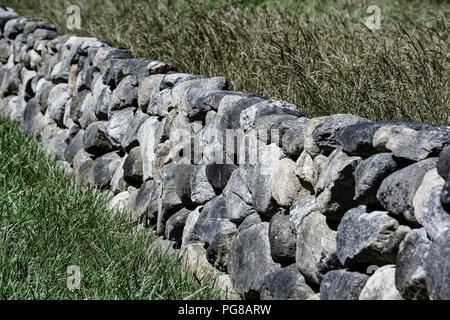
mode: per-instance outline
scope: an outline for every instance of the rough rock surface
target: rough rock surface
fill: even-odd
[[[271,219],[269,226],[269,239],[271,247],[271,251],[272,257],[274,261],[284,265],[292,264],[295,260],[296,240],[295,236],[290,227],[290,220],[288,215],[278,214],[277,212]]]
[[[396,273],[395,265],[386,265],[377,269],[372,276],[371,275],[361,292],[358,300],[403,300],[395,285],[395,271]]]
[[[428,255],[425,260],[426,280],[427,287],[430,297],[434,300],[450,300],[450,266],[448,262],[450,254],[450,230],[448,230],[439,236],[439,238],[435,239],[429,248]]]
[[[324,278],[321,284],[320,289],[320,300],[358,300],[361,292],[369,278],[367,275],[356,272],[353,272],[345,270],[334,270],[327,273]]]

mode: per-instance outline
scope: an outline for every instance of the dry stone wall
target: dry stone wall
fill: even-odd
[[[111,206],[127,210],[131,220],[156,229],[163,245],[175,251],[180,250],[195,260],[198,273],[206,277],[214,277],[245,298],[268,299],[450,299],[450,127],[402,121],[375,122],[350,114],[340,114],[309,119],[302,113],[307,107],[267,99],[255,94],[229,91],[227,79],[178,72],[171,63],[147,59],[133,59],[127,51],[97,39],[58,34],[55,27],[38,19],[19,16],[3,7],[0,14],[0,113],[19,122],[22,132],[40,137],[45,152],[57,158],[79,183],[109,190],[114,196]]]

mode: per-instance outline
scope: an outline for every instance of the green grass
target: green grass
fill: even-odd
[[[59,30],[107,40],[113,45],[125,47],[136,57],[146,57],[170,61],[176,64],[181,71],[212,76],[222,75],[230,80],[233,90],[258,93],[268,98],[284,100],[294,103],[310,117],[340,113],[354,113],[374,120],[399,119],[430,122],[436,124],[450,124],[449,47],[448,19],[450,15],[449,1],[389,0],[341,0],[276,1],[270,0],[211,0],[191,1],[169,0],[158,1],[106,0],[101,2],[90,0],[31,0],[27,1],[7,0],[6,4],[14,8],[22,15],[37,16],[56,24]],[[362,18],[368,16],[367,7],[373,3],[380,5],[382,13],[381,30],[371,31],[362,24]],[[65,30],[68,4],[79,4],[82,13],[81,30]]]
[[[0,117],[0,299],[216,299],[221,297],[216,289],[198,280],[184,269],[180,260],[159,251],[149,250],[153,235],[149,230],[139,231],[121,214],[114,214],[107,210],[107,198],[97,190],[78,187],[72,176],[64,173],[53,160],[46,157],[35,139],[25,137],[19,132],[17,124]],[[72,292],[67,287],[67,268],[70,264],[79,266],[81,273],[81,288]]]

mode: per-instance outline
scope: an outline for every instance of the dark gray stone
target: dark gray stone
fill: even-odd
[[[272,257],[274,261],[279,263],[284,266],[291,264],[295,262],[296,244],[296,238],[291,230],[289,217],[290,216],[276,213],[271,219],[269,226],[269,239],[271,247],[271,251]]]
[[[262,222],[261,218],[258,213],[252,213],[243,220],[241,224],[239,224],[238,231],[241,232],[246,229],[254,225],[256,225]]]
[[[100,122],[95,122],[90,125],[85,131],[84,138],[83,137],[84,150],[87,152],[97,156],[107,153],[115,149],[106,135],[107,123],[106,121],[98,121]]]
[[[91,170],[94,163],[92,156],[83,150],[80,150],[75,156],[72,162],[73,170],[76,182],[81,185],[85,185],[89,184]]]
[[[157,188],[156,184],[154,180],[150,180],[143,183],[140,187],[138,192],[134,203],[133,214],[136,220],[140,220],[148,212],[151,200],[156,201],[156,199],[152,199],[152,195],[155,191],[155,188]]]
[[[447,231],[441,234],[438,238],[434,240],[430,247],[425,261],[426,279],[427,288],[430,296],[433,300],[450,300],[450,266],[449,262],[450,252],[450,228]]]
[[[212,185],[216,192],[216,193],[220,193],[224,189],[234,170],[238,168],[235,164],[208,164],[205,169],[205,173],[209,183]]]
[[[206,257],[209,262],[217,269],[223,272],[227,272],[228,263],[228,259],[230,250],[231,242],[233,238],[237,233],[237,229],[226,229],[217,233],[214,237],[211,243],[206,251]]]
[[[235,224],[229,221],[226,217],[227,216],[226,209],[225,201],[223,196],[218,196],[205,204],[197,221],[194,227],[194,232],[198,237],[201,241],[209,245],[211,244],[214,238],[218,233],[228,229],[234,229],[236,228]]]
[[[304,148],[304,138],[303,131],[306,124],[307,120],[306,118],[299,118],[304,119],[303,122],[299,122],[295,127],[287,129],[285,133],[283,134],[282,139],[282,148],[286,155],[291,157],[295,156],[299,156],[302,152]]]
[[[450,175],[448,179],[447,177],[446,183],[444,185],[443,190],[442,188],[441,199],[440,197],[442,207],[450,214]]]
[[[424,123],[401,121],[380,121],[378,122],[372,122],[358,123],[341,128],[337,134],[336,140],[343,146],[343,150],[351,155],[365,156],[369,156],[377,152],[372,143],[375,132],[381,127],[389,125],[400,125],[419,130],[435,127],[432,125]]]
[[[107,125],[106,132],[108,138],[115,147],[121,147],[124,143],[125,138],[133,123],[135,116],[134,112],[134,108],[127,108],[122,110],[121,110],[114,113],[109,120]]]
[[[397,265],[395,277],[395,283],[398,290],[405,299],[410,299],[417,300],[428,299],[428,294],[426,284],[426,273],[425,264],[431,242],[427,237],[425,228],[412,230],[401,243],[397,259]]]
[[[371,122],[367,119],[363,118],[350,114],[335,114],[326,118],[324,122],[320,124],[314,129],[313,134],[313,138],[316,145],[326,154],[330,153],[340,145],[337,140],[337,135],[340,129],[347,126],[356,124],[361,123],[366,123]]]
[[[120,164],[121,159],[119,155],[115,152],[111,152],[96,158],[91,169],[91,174],[90,172],[91,177],[90,181],[93,186],[99,187],[108,188],[111,181],[113,175],[115,171]]]
[[[33,133],[35,129],[36,123],[35,125],[36,118],[40,112],[39,106],[38,102],[36,98],[31,98],[27,103],[24,112],[23,122],[21,124],[21,129],[24,133],[29,135]]]
[[[126,182],[130,185],[138,187],[142,184],[143,173],[142,166],[141,148],[139,146],[130,150],[130,151],[123,165],[124,173],[124,178]]]
[[[84,130],[79,130],[78,132],[73,139],[72,139],[64,153],[64,158],[68,163],[72,164],[72,162],[76,154],[81,150],[83,150],[84,144],[83,145],[84,134]]]
[[[260,296],[259,292],[264,281],[265,275],[269,272],[279,268],[279,264],[275,263],[272,259],[270,252],[270,244],[268,234],[269,224],[264,222],[252,226],[239,232],[237,236],[232,239],[231,244],[228,263],[228,272],[232,283],[235,289],[239,294],[243,294],[247,298],[254,298],[258,299]]]
[[[349,210],[342,219],[337,231],[336,238],[337,252],[340,262],[346,267],[361,264],[375,264],[379,265],[395,263],[399,245],[409,228],[400,226],[397,220],[389,216],[387,212],[379,211],[375,211],[367,213],[365,205]]]
[[[191,185],[190,180],[195,168],[195,166],[191,164],[176,164],[174,175],[175,179],[176,193],[185,206],[191,207],[195,205],[194,204],[191,198]]]
[[[321,284],[320,289],[320,300],[358,300],[361,292],[366,283],[369,278],[367,275],[356,272],[353,272],[345,270],[334,270],[327,273],[324,278]]]
[[[377,199],[385,209],[396,216],[401,217],[413,223],[418,223],[414,213],[413,200],[414,196],[422,181],[427,171],[431,170],[436,166],[437,158],[430,158],[411,165],[393,173],[383,180],[377,194]]]
[[[242,170],[236,169],[232,174],[227,184],[222,193],[225,199],[227,211],[227,216],[229,220],[233,222],[238,224],[242,222],[245,218],[251,214],[256,212],[252,205],[252,196],[248,188],[243,179],[241,174]]]
[[[450,146],[445,148],[441,151],[439,155],[439,159],[437,163],[437,170],[439,174],[442,178],[447,179],[450,175]]]
[[[353,202],[355,187],[354,171],[361,160],[361,158],[346,155],[341,149],[336,149],[328,158],[321,172],[315,187],[316,203],[321,213],[333,220],[339,221],[345,212],[353,206]]]
[[[183,208],[170,217],[166,222],[165,235],[168,240],[174,241],[180,246],[182,241],[183,229],[184,229],[187,218],[191,212],[189,209]]]
[[[314,295],[314,291],[307,285],[303,276],[296,268],[295,265],[291,265],[291,266],[279,269],[277,269],[266,274],[261,290],[261,300],[306,300],[310,298]]]
[[[355,178],[356,190],[354,200],[365,205],[373,205],[377,203],[376,195],[379,187],[383,180],[390,174],[399,169],[399,166],[391,153],[379,153],[381,154],[376,154],[361,162],[357,167],[355,171]]]
[[[70,116],[73,121],[77,123],[79,123],[80,120],[82,115],[82,106],[85,99],[89,92],[88,90],[82,90],[84,91],[77,92],[72,98],[70,105]]]
[[[138,93],[138,82],[135,76],[127,76],[119,83],[112,93],[108,111],[108,115],[110,115],[115,111],[124,109],[128,107],[136,108],[138,107],[137,103]]]

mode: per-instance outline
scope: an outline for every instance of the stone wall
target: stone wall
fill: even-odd
[[[200,274],[209,277],[218,277],[221,284],[231,286],[244,298],[281,299],[450,299],[450,127],[400,121],[375,122],[350,114],[341,114],[309,119],[299,110],[307,111],[307,106],[297,106],[281,101],[268,100],[256,94],[229,91],[227,78],[179,73],[171,63],[147,59],[133,59],[126,50],[113,47],[98,39],[57,34],[54,26],[34,18],[20,17],[8,10],[0,9],[0,74],[0,113],[18,121],[22,132],[40,137],[44,150],[57,158],[79,183],[109,190],[114,195],[111,206],[127,210],[131,219],[147,227],[154,227],[162,242],[172,250],[180,250],[195,260]]]

